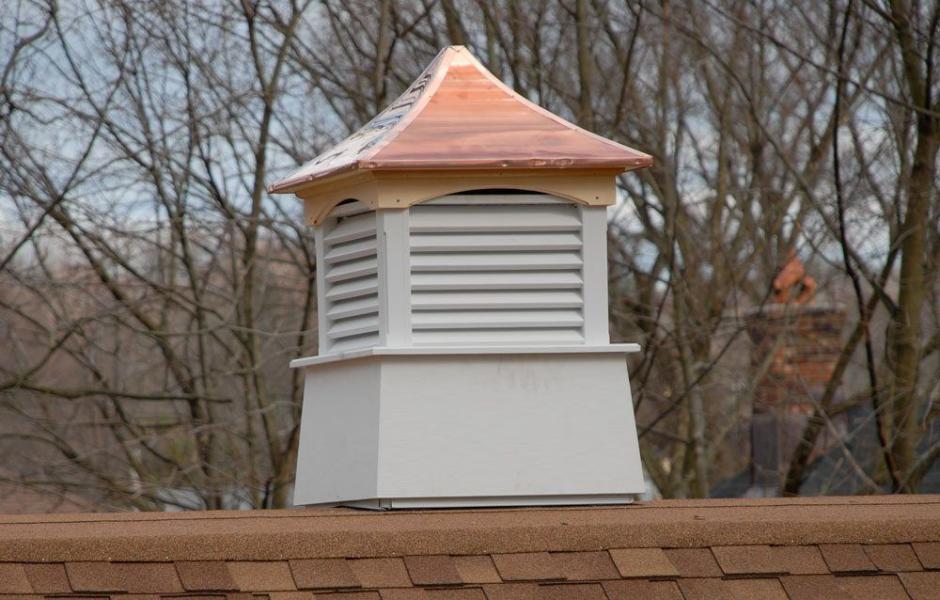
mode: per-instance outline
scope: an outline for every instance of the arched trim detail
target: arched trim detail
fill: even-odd
[[[361,172],[329,188],[322,186],[302,190],[297,194],[305,201],[305,220],[310,225],[319,225],[339,203],[349,199],[358,200],[373,210],[400,209],[448,195],[477,190],[498,189],[510,189],[548,194],[579,204],[589,206],[606,206],[616,203],[615,179],[619,171],[561,171],[513,171],[478,173],[462,171],[448,172]]]

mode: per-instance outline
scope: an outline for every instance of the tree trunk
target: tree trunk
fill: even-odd
[[[916,463],[917,432],[918,394],[917,388],[922,336],[921,316],[925,294],[926,235],[930,201],[936,176],[936,164],[940,133],[930,96],[932,57],[933,48],[927,46],[926,55],[917,46],[911,20],[913,16],[910,6],[901,0],[891,0],[891,14],[896,37],[901,53],[905,80],[910,96],[910,101],[916,111],[916,143],[913,162],[906,188],[907,203],[904,221],[900,231],[901,251],[898,308],[891,324],[894,378],[891,391],[893,427],[892,453],[899,472],[905,475],[905,485],[901,491],[910,492],[916,489],[916,483],[906,478]]]

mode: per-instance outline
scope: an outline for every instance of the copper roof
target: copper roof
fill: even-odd
[[[512,90],[486,69],[463,46],[450,46],[441,51],[416,81],[392,104],[355,133],[269,188],[274,193],[289,192],[339,173],[355,170],[513,169],[602,168],[629,170],[652,165],[650,156],[584,130],[534,104]]]
[[[251,598],[248,594],[270,594],[270,600],[528,599],[727,598],[905,598],[937,598],[940,591],[940,497],[934,496],[753,500],[665,501],[618,507],[496,509],[372,513],[339,509],[310,509],[277,511],[21,516],[0,517],[0,600],[7,594],[29,597],[86,594],[104,598],[144,593],[151,596]]]

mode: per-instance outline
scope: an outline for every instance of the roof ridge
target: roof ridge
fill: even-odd
[[[446,509],[418,509],[387,511],[375,511],[356,508],[327,508],[309,507],[290,509],[252,510],[222,510],[142,513],[138,512],[114,513],[0,514],[0,526],[9,525],[78,524],[105,523],[201,521],[314,518],[367,518],[386,515],[382,518],[409,518],[422,515],[429,516],[460,515],[466,514],[493,515],[508,513],[560,513],[642,511],[685,511],[695,509],[786,509],[796,507],[838,507],[911,506],[940,505],[940,495],[922,494],[897,496],[798,497],[790,499],[780,498],[746,499],[673,499],[638,502],[624,506],[617,505],[533,507],[523,506]]]
[[[416,97],[411,107],[392,127],[386,134],[378,138],[377,143],[363,156],[356,160],[360,166],[370,160],[405,130],[425,108],[429,100],[438,88],[445,77],[456,53],[461,49],[465,50],[463,46],[447,46],[441,50],[413,83],[392,103],[371,121],[364,126],[364,128],[383,115],[404,97],[427,76],[431,74],[431,78]]]
[[[119,556],[122,561],[185,560],[270,560],[287,558],[378,557],[405,554],[456,554],[598,550],[602,548],[719,546],[764,544],[779,545],[940,542],[940,515],[935,496],[927,502],[862,503],[848,500],[823,506],[810,501],[779,505],[750,501],[742,505],[704,506],[694,501],[685,506],[618,507],[609,509],[587,508],[576,510],[533,509],[521,511],[330,512],[296,511],[296,515],[248,513],[248,519],[235,514],[203,518],[167,515],[160,518],[120,519],[74,522],[0,523],[0,561],[109,560]]]
[[[546,117],[559,124],[575,131],[593,138],[618,150],[632,152],[645,155],[648,159],[652,157],[586,129],[548,110],[527,98],[515,90],[493,74],[470,52],[466,52],[471,63],[485,76],[497,86],[510,94],[514,99],[522,104],[527,108]]]

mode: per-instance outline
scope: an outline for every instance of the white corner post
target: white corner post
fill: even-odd
[[[581,217],[582,259],[584,330],[585,345],[609,345],[608,288],[607,237],[607,207],[596,207],[580,206]]]
[[[319,354],[326,354],[329,350],[330,344],[328,332],[329,328],[328,314],[330,309],[330,304],[325,294],[326,286],[326,270],[324,256],[325,255],[324,226],[320,224],[314,228],[314,235],[316,266],[316,287],[317,309],[318,344]]]
[[[386,346],[409,346],[411,342],[411,331],[409,217],[409,209],[390,209],[376,212],[378,248],[377,257],[378,261],[380,320],[380,344]]]

